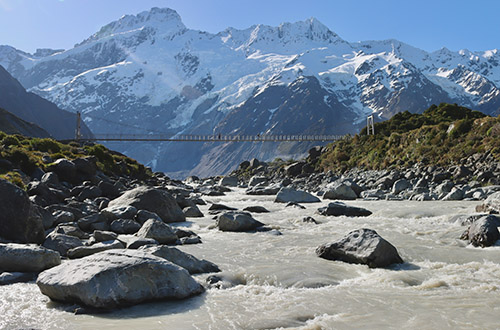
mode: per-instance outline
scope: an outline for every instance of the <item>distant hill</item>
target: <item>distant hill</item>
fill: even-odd
[[[0,108],[6,109],[9,112],[27,122],[33,123],[41,127],[53,137],[57,139],[69,139],[74,137],[76,124],[76,114],[60,109],[53,103],[35,94],[25,91],[27,90],[0,65]],[[88,137],[92,135],[91,131],[86,125],[82,123],[82,135]],[[26,132],[25,135],[33,135]]]
[[[500,117],[491,117],[461,106],[443,103],[438,106],[433,105],[421,114],[412,114],[406,111],[395,115],[389,120],[375,124],[375,135],[366,135],[366,128],[362,129],[360,133],[350,138],[333,143],[329,145],[326,152],[322,154],[320,162],[316,165],[318,169],[343,172],[355,167],[367,169],[400,168],[408,167],[418,162],[431,165],[447,165],[455,163],[476,153],[489,153],[500,162]]]
[[[27,136],[32,137],[46,138],[51,137],[47,131],[35,124],[25,121],[5,110],[0,108],[0,131],[4,132],[8,134],[19,134]]]

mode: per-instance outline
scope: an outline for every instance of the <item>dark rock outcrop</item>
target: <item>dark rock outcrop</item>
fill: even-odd
[[[219,215],[217,219],[216,226],[222,231],[242,232],[254,230],[259,227],[263,226],[264,224],[256,220],[247,212],[230,211]]]
[[[368,216],[372,214],[372,212],[366,209],[347,205],[341,202],[333,202],[328,204],[328,206],[317,209],[317,213],[326,216]]]
[[[358,264],[365,264],[372,268],[386,267],[392,264],[404,263],[402,259],[399,255],[395,247],[377,234],[374,230],[368,229],[359,229],[349,233],[342,239],[332,243],[319,246],[316,250],[316,253],[319,257],[330,260],[335,260]]]

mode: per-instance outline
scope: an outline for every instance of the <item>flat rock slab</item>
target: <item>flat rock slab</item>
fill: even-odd
[[[101,242],[88,246],[81,246],[73,248],[67,251],[68,258],[73,259],[85,257],[96,253],[108,250],[115,249],[121,249],[125,248],[124,244],[117,240],[110,241]]]
[[[165,246],[157,246],[151,247],[142,247],[138,249],[152,254],[156,256],[167,260],[186,269],[191,274],[205,273],[220,272],[219,267],[213,263],[203,259],[201,260],[190,254],[183,252],[176,248]]]
[[[17,272],[39,272],[52,267],[59,265],[61,262],[60,254],[56,251],[35,245],[30,244],[30,245],[10,243],[11,244],[0,244],[0,271]]]
[[[328,206],[317,209],[317,213],[326,216],[368,216],[372,214],[372,212],[366,209],[347,205],[341,202],[333,202],[328,204]]]
[[[203,292],[203,287],[193,279],[186,269],[144,251],[132,250],[110,250],[79,259],[69,261],[41,273],[36,282],[41,292],[56,301],[81,304],[89,307],[101,309],[111,309],[123,306],[133,305],[147,301],[170,299],[183,299]]]
[[[304,191],[292,189],[293,188],[281,188],[278,193],[274,202],[283,203],[293,202],[298,203],[311,203],[320,202],[320,199],[313,195]]]
[[[365,264],[372,268],[386,267],[392,264],[404,263],[402,259],[399,255],[396,248],[391,244],[376,233],[376,231],[369,229],[359,229],[349,233],[343,238],[335,242],[328,244],[323,244],[316,249],[316,253],[319,257],[330,260],[335,260],[357,264]]]

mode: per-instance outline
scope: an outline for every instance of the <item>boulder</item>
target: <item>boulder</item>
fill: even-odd
[[[137,232],[141,227],[141,224],[133,220],[127,219],[118,219],[111,222],[110,227],[111,231],[116,233],[119,234],[133,234]]]
[[[142,238],[151,238],[157,240],[161,244],[172,244],[176,242],[178,238],[172,228],[168,225],[162,222],[152,219],[145,222],[140,229],[136,234],[137,237]]]
[[[145,223],[146,221],[150,219],[154,219],[159,221],[163,221],[156,213],[147,211],[145,210],[139,210],[136,215],[135,218],[135,220],[141,224],[141,225]]]
[[[68,211],[62,210],[56,210],[56,211],[52,213],[53,219],[54,217],[54,221],[53,225],[56,225],[64,223],[70,223],[75,221],[75,215],[72,213]]]
[[[111,241],[116,239],[118,235],[116,233],[109,231],[102,231],[96,230],[93,232],[93,236],[97,242]]]
[[[203,259],[201,260],[187,253],[181,251],[176,248],[165,246],[154,246],[152,247],[142,247],[138,250],[141,250],[150,253],[156,256],[167,260],[187,270],[191,274],[205,273],[220,272],[219,267],[213,263]]]
[[[258,185],[247,189],[245,193],[249,195],[276,195],[282,187],[282,185],[280,184],[274,184],[270,186],[266,186]]]
[[[20,244],[10,243],[8,244],[0,244],[0,271],[17,272],[39,272],[58,265],[62,262],[58,252],[32,244]]]
[[[73,259],[80,258],[94,254],[100,252],[113,249],[124,249],[125,247],[120,241],[116,240],[112,240],[110,241],[106,241],[97,243],[90,246],[81,246],[73,248],[68,250],[67,253],[68,258]]]
[[[462,200],[464,195],[464,192],[460,189],[456,187],[453,187],[449,193],[441,200],[446,201]]]
[[[36,279],[37,275],[37,273],[12,272],[2,272],[4,273],[0,273],[0,286],[5,285],[17,283],[23,283],[31,281]]]
[[[238,185],[238,177],[231,176],[227,176],[220,179],[219,184],[221,186],[233,187],[237,187]]]
[[[333,185],[329,185],[326,190],[323,196],[324,199],[348,200],[355,200],[358,196],[350,186],[344,183],[340,182],[341,183],[334,183]]]
[[[203,292],[203,287],[192,278],[188,271],[166,260],[142,251],[134,250],[109,250],[79,259],[69,261],[61,265],[45,271],[40,274],[36,282],[41,292],[56,301],[71,303],[78,303],[89,307],[101,309],[109,309],[141,303],[147,301],[169,299],[182,299]]]
[[[48,235],[43,245],[44,247],[58,252],[62,256],[66,256],[68,250],[83,245],[82,241],[76,237],[58,233],[54,232]]]
[[[254,176],[250,178],[248,185],[249,187],[253,187],[259,185],[264,185],[268,183],[268,179],[266,177],[262,176]]]
[[[0,178],[0,237],[20,243],[42,243],[45,237],[42,218],[36,206],[32,204],[26,192],[20,188],[6,180]]]
[[[489,212],[499,214],[500,212],[500,191],[489,195],[482,205],[480,205],[476,206],[476,211],[479,212]]]
[[[176,202],[174,197],[166,191],[154,188],[143,186],[141,186],[134,189],[127,191],[119,197],[110,201],[108,208],[109,207],[113,207],[119,205],[126,205],[133,206],[139,210],[145,210],[156,213],[165,223],[178,222],[183,222],[186,218],[181,209]]]
[[[319,198],[311,194],[301,190],[297,190],[290,188],[283,187],[279,191],[276,197],[275,202],[284,203],[292,202],[299,203],[309,203],[320,202]]]
[[[131,235],[119,235],[117,239],[125,245],[127,249],[137,249],[142,246],[149,245],[158,245],[159,243],[155,239],[149,238],[144,238],[138,237]]]
[[[366,209],[347,205],[341,202],[333,202],[328,204],[328,206],[317,209],[317,213],[326,216],[368,216],[372,214],[372,212]]]
[[[394,182],[393,186],[392,187],[392,193],[395,195],[399,194],[402,191],[407,189],[411,187],[411,184],[407,179],[403,178]]]
[[[65,181],[72,183],[76,182],[77,178],[77,171],[75,163],[65,158],[60,158],[47,167],[50,172],[55,172],[60,180]]]
[[[117,205],[109,206],[109,204],[108,203],[108,207],[104,208],[101,212],[108,220],[113,220],[121,218],[124,219],[133,219],[137,213],[139,211],[134,206],[126,205]]]
[[[233,210],[237,210],[236,208],[227,206],[222,204],[213,203],[208,209],[210,211],[228,210],[232,211]]]
[[[85,231],[91,231],[92,225],[96,223],[103,223],[108,221],[106,217],[101,213],[96,213],[88,216],[86,216],[78,220],[77,223],[80,228]]]
[[[284,167],[284,170],[287,176],[291,176],[292,177],[300,175],[302,172],[302,167],[303,167],[305,163],[303,162],[296,162],[294,163],[293,163]]]
[[[94,156],[90,156],[90,157],[77,158],[72,161],[75,165],[75,169],[80,173],[87,176],[92,176],[96,174],[97,170],[97,160]]]
[[[469,240],[473,246],[487,247],[493,245],[496,241],[500,239],[500,234],[498,230],[498,226],[500,226],[500,219],[492,215],[488,215],[475,220],[461,237],[463,239]]]
[[[80,239],[83,239],[88,238],[88,234],[83,231],[75,224],[59,224],[54,230],[54,232],[67,235],[76,237]]]
[[[404,263],[402,259],[399,255],[395,247],[376,233],[376,231],[369,229],[359,229],[349,233],[343,238],[335,242],[321,245],[316,249],[316,253],[319,257],[330,260],[335,260],[357,264],[365,264],[372,268],[386,267],[392,264]]]
[[[250,206],[243,209],[243,211],[245,211],[255,213],[269,213],[270,211],[265,208],[261,206]]]
[[[216,222],[216,226],[222,231],[242,232],[246,231],[250,231],[264,225],[264,224],[256,220],[247,212],[230,211],[219,215]]]
[[[203,214],[196,205],[194,206],[189,206],[183,209],[183,211],[186,217],[201,217],[205,216]]]

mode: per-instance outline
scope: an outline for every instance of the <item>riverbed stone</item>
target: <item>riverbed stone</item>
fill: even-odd
[[[11,243],[7,244],[0,244],[0,271],[17,272],[39,272],[52,267],[59,265],[61,262],[60,254],[58,252],[33,244],[22,244]]]
[[[150,219],[145,222],[140,229],[136,234],[137,237],[144,238],[151,238],[157,241],[161,244],[172,244],[176,242],[178,238],[172,228],[168,225],[158,220]]]
[[[20,188],[6,180],[0,178],[0,237],[20,243],[36,243],[41,244],[44,240],[45,236],[42,218],[35,205],[30,200],[26,192]]]
[[[238,185],[238,177],[232,176],[227,176],[220,179],[219,184],[221,186],[233,187],[237,187]]]
[[[73,259],[80,258],[94,254],[100,252],[113,249],[123,249],[125,248],[124,244],[117,240],[110,241],[106,241],[97,243],[90,246],[81,246],[73,248],[68,250],[67,253],[68,258]]]
[[[156,213],[165,223],[182,222],[186,220],[186,218],[182,210],[178,205],[175,199],[171,194],[164,190],[144,186],[140,186],[131,190],[127,191],[118,198],[111,200],[108,207],[113,207],[119,205],[127,205],[132,206],[139,210],[145,210]]]
[[[4,273],[0,273],[0,286],[5,285],[17,283],[24,283],[29,282],[35,280],[38,274],[39,273],[29,272],[2,272]]]
[[[77,303],[89,307],[101,309],[113,309],[119,307],[133,305],[148,301],[170,299],[183,299],[203,292],[203,287],[193,279],[186,269],[144,251],[132,250],[109,250],[79,259],[72,260],[41,273],[36,282],[41,292],[54,300],[69,303]]]
[[[407,189],[411,187],[411,184],[407,179],[403,178],[394,182],[393,186],[392,187],[392,193],[395,195],[399,194],[402,191]]]
[[[119,234],[133,234],[137,232],[141,227],[141,224],[133,220],[129,219],[118,219],[111,222],[110,227],[111,231],[116,233]]]
[[[254,219],[249,213],[245,212],[234,211],[230,211],[219,215],[217,218],[216,225],[221,231],[226,231],[239,232],[250,231],[264,225],[264,224]]]
[[[203,214],[197,206],[196,205],[194,206],[189,206],[183,209],[184,214],[189,218],[196,217],[201,217],[205,216]]]
[[[366,209],[352,206],[349,206],[342,202],[331,202],[325,207],[319,208],[316,213],[326,216],[368,216],[372,214],[372,212]]]
[[[245,211],[255,213],[267,213],[271,212],[262,206],[249,206],[243,209],[243,211]]]
[[[208,273],[217,272],[221,272],[218,266],[211,262],[203,259],[201,260],[190,254],[183,252],[176,248],[162,245],[164,246],[142,247],[138,249],[152,254],[156,256],[167,260],[186,269],[191,274]]]
[[[483,204],[477,206],[476,209],[477,212],[489,212],[499,214],[500,212],[500,191],[491,194],[488,197],[484,202]]]
[[[338,182],[331,185],[327,186],[325,193],[324,191],[323,199],[346,200],[354,200],[358,197],[354,190],[348,185],[347,184],[342,182]]]
[[[396,248],[391,244],[380,236],[374,230],[363,228],[349,233],[343,238],[332,243],[320,245],[316,250],[316,253],[319,257],[330,260],[335,260],[357,264],[365,264],[372,268],[386,267],[392,264],[404,263],[402,259],[399,255]]]
[[[499,218],[493,215],[488,215],[475,220],[461,237],[463,239],[469,240],[473,246],[486,247],[493,245],[496,241],[500,239],[500,233],[498,230],[498,226],[500,226],[500,222]]]
[[[62,256],[66,256],[68,250],[83,245],[82,241],[76,237],[58,233],[54,232],[49,234],[43,244],[44,247],[58,252]]]
[[[300,190],[296,190],[292,188],[283,187],[279,191],[276,197],[275,202],[282,203],[294,202],[299,203],[311,203],[320,202],[319,198],[307,192]]]

